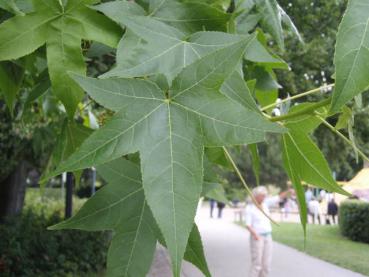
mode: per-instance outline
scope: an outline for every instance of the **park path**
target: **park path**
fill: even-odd
[[[233,211],[225,209],[223,219],[210,219],[208,215],[208,209],[203,208],[198,211],[196,219],[203,241],[205,250],[205,254],[213,277],[247,277],[250,266],[249,249],[249,236],[247,231],[243,228],[233,223]],[[274,242],[273,254],[272,271],[269,277],[362,277],[363,275],[355,273],[310,256],[291,248],[278,243]],[[182,276],[185,277],[204,277],[200,272],[187,262],[184,266]]]

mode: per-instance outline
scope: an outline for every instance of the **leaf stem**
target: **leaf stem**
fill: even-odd
[[[254,204],[270,221],[277,225],[279,225],[267,214],[266,213],[261,206],[256,200],[251,190],[244,179],[239,169],[229,152],[225,146],[222,146],[223,150],[227,158],[230,162],[233,168],[247,192],[250,196]]]
[[[329,123],[323,118],[321,116],[317,115],[317,116],[325,126],[329,128],[330,130],[341,138],[349,145],[365,160],[369,162],[369,158],[350,140],[333,126]]]
[[[307,114],[312,113],[317,109],[321,107],[323,107],[327,105],[331,102],[331,98],[328,98],[320,102],[318,102],[310,106],[300,110],[296,112],[289,113],[285,115],[274,117],[270,118],[269,120],[273,122],[276,122],[285,120],[297,117],[298,116],[304,115]]]
[[[330,88],[334,87],[334,84],[328,84],[330,85],[325,85],[308,91],[301,93],[291,97],[286,98],[277,103],[277,102],[274,103],[263,107],[262,106],[261,111],[264,111],[274,107],[280,104],[288,101],[297,99],[305,96],[319,92],[321,92],[322,89],[326,88]]]

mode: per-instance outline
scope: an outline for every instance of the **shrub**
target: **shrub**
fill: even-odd
[[[339,216],[339,222],[341,233],[346,236],[355,241],[360,241],[364,242],[369,243],[369,203],[364,202],[356,200],[350,200],[342,203],[340,207]]]
[[[91,272],[98,272],[104,269],[105,265],[107,250],[110,238],[110,233],[106,232],[87,232],[74,230],[54,231],[48,231],[47,227],[57,223],[63,220],[63,213],[64,207],[61,199],[56,199],[50,196],[41,198],[39,191],[33,190],[27,190],[26,203],[23,214],[17,217],[9,218],[4,222],[0,224],[0,276],[79,276],[91,276]],[[75,201],[75,207],[78,208],[82,203],[82,201]]]

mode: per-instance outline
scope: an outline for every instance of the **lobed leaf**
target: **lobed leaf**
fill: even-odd
[[[291,129],[288,133],[283,135],[284,148],[286,158],[290,161],[298,161],[293,163],[293,165],[289,162],[290,165],[286,168],[292,167],[294,174],[290,176],[292,181],[298,184],[297,180],[302,180],[310,184],[329,191],[346,195],[350,195],[339,186],[333,178],[332,172],[330,170],[327,162],[318,147],[313,142],[306,133]]]
[[[86,7],[87,4],[91,4],[95,2],[91,0],[71,0],[66,3],[55,0],[50,1],[38,0],[33,2],[34,11],[25,15],[18,15],[9,19],[0,25],[0,61],[5,60],[16,59],[31,53],[46,43],[47,52],[48,68],[53,90],[55,94],[62,102],[66,108],[68,115],[72,117],[78,104],[83,96],[83,92],[75,82],[68,76],[67,72],[69,71],[80,74],[85,74],[86,67],[84,61],[81,48],[81,39],[92,39],[106,44],[110,46],[116,46],[120,38],[121,32],[120,28],[114,23],[105,17]]]
[[[53,230],[64,229],[77,229],[90,231],[105,230],[112,230],[114,233],[108,253],[107,270],[107,275],[112,276],[146,276],[150,268],[155,250],[157,240],[162,240],[151,212],[145,200],[139,165],[125,159],[121,158],[97,167],[98,172],[108,183],[108,185],[99,190],[95,195],[91,197],[74,217],[49,228]],[[184,258],[192,263],[200,269],[206,276],[210,275],[203,252],[201,238],[196,226],[194,225],[188,241]]]
[[[282,26],[281,22],[282,18],[280,13],[279,6],[276,0],[255,0],[256,6],[259,13],[262,17],[260,23],[263,28],[264,29],[271,34],[277,43],[280,49],[283,51],[285,47],[284,42],[284,38]]]
[[[171,257],[174,277],[179,275],[181,263],[192,227],[198,200],[201,194],[203,179],[203,160],[204,146],[217,146],[258,142],[263,141],[266,132],[283,132],[284,129],[267,121],[258,113],[248,110],[219,92],[221,85],[235,69],[244,55],[248,42],[246,38],[202,58],[183,69],[174,80],[172,85],[168,91],[163,91],[151,81],[132,79],[95,79],[78,76],[73,77],[96,101],[113,110],[120,109],[106,125],[93,133],[71,157],[56,170],[55,174],[65,171],[75,170],[105,163],[126,154],[140,152],[143,183],[146,200],[163,235]]]
[[[331,112],[338,112],[346,103],[357,95],[369,88],[369,80],[366,73],[369,72],[369,3],[365,0],[349,0],[348,6],[338,30],[334,61],[336,72],[336,82],[331,105]]]
[[[289,149],[291,148],[286,140],[285,136],[282,137],[283,161],[284,167],[291,181],[296,193],[299,207],[300,220],[302,225],[305,238],[306,236],[307,214],[307,208],[305,196],[305,192],[301,182],[299,170],[295,167],[295,163],[293,159],[290,155]]]

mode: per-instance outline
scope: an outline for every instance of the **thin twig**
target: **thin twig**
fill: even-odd
[[[260,205],[255,199],[251,190],[248,186],[235,162],[227,149],[223,145],[223,150],[227,158],[230,162],[232,166],[239,178],[241,182],[245,188],[247,192],[250,196],[254,204],[270,221],[277,225],[278,225],[263,209]]]
[[[277,102],[263,107],[262,106],[261,111],[264,111],[274,107],[282,103],[297,99],[302,97],[322,91],[322,89],[335,87],[334,86],[334,84],[328,84],[330,85],[321,86],[321,87],[310,90],[296,95],[291,97],[286,98],[277,103]]]
[[[328,98],[324,100],[313,104],[305,108],[295,112],[291,112],[287,114],[280,116],[270,118],[270,121],[275,122],[281,121],[297,117],[298,116],[315,113],[314,112],[315,110],[319,108],[323,107],[327,105],[331,102],[331,98]]]
[[[88,102],[80,109],[81,111],[85,110],[88,106],[94,102],[93,100],[89,100],[89,102]]]
[[[369,158],[350,140],[339,131],[333,126],[329,123],[323,118],[321,116],[317,115],[317,116],[325,126],[329,128],[330,130],[341,138],[348,144],[357,151],[358,154],[365,160],[369,162]]]

